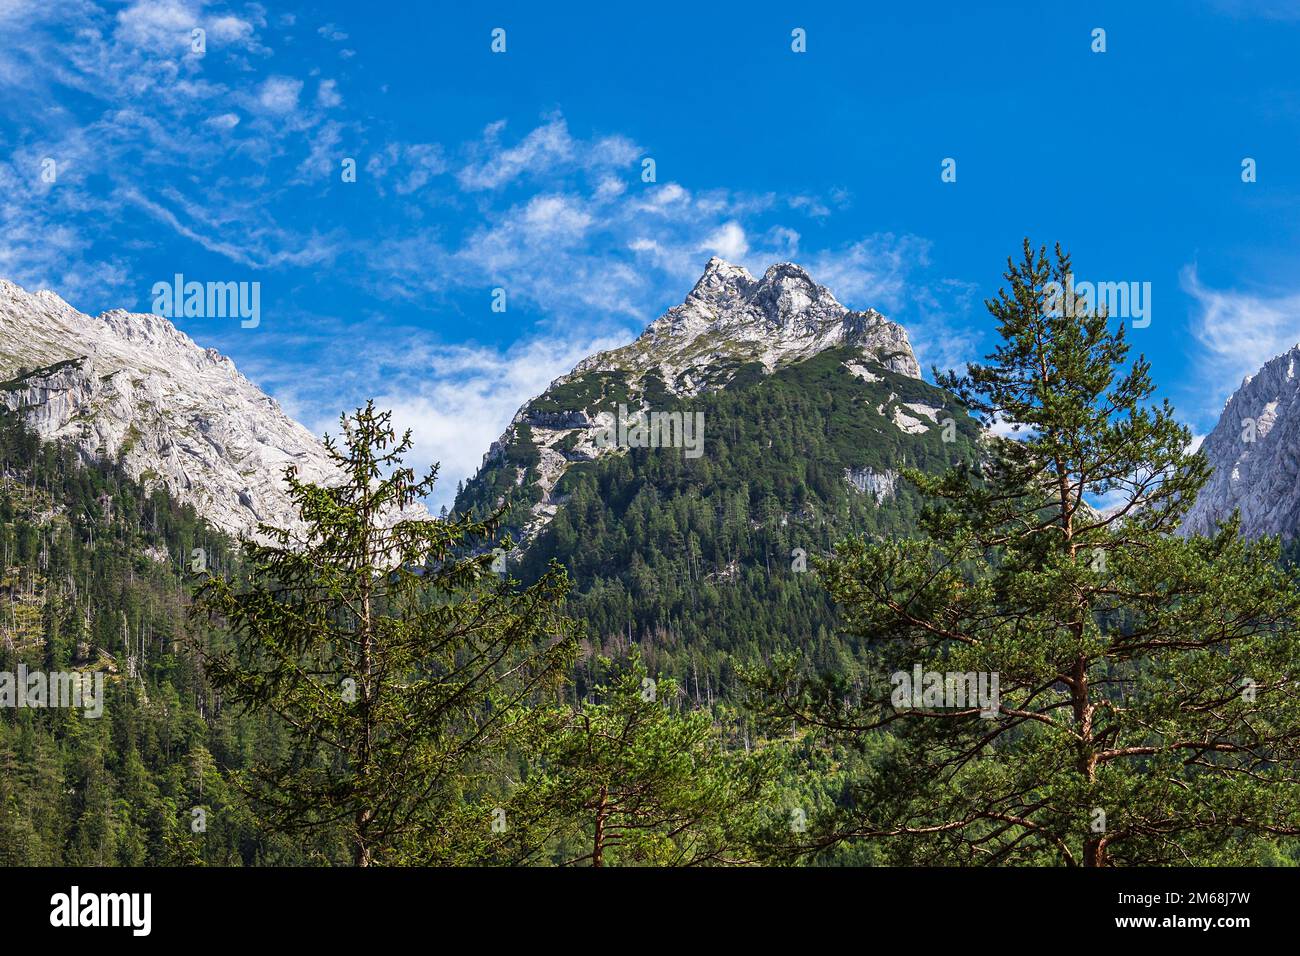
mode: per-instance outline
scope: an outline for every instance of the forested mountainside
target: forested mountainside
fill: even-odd
[[[806,653],[819,669],[853,674],[857,649],[844,643],[832,599],[816,581],[811,562],[847,534],[892,535],[912,531],[920,501],[899,473],[909,466],[933,473],[976,458],[979,428],[948,393],[922,381],[904,331],[875,312],[850,312],[795,265],[774,266],[760,279],[715,259],[688,298],[626,349],[594,356],[527,406],[458,501],[457,512],[485,517],[505,504],[510,573],[531,588],[556,560],[574,586],[564,608],[581,638],[577,663],[556,673],[558,692],[529,699],[545,715],[551,700],[590,711],[592,721],[650,719],[628,752],[608,755],[610,766],[586,767],[563,733],[479,761],[466,779],[489,775],[466,792],[489,806],[519,781],[561,833],[530,849],[534,862],[574,860],[591,837],[582,802],[569,806],[589,773],[633,775],[638,749],[677,740],[709,764],[743,767],[763,734],[740,704],[739,667],[787,649]],[[89,452],[84,441],[42,442],[30,428],[33,411],[63,404],[58,390],[30,396],[4,415],[4,672],[33,668],[103,676],[107,698],[100,718],[69,708],[6,708],[0,718],[4,863],[118,864],[347,862],[349,854],[337,828],[323,827],[310,840],[269,836],[259,809],[234,787],[236,771],[294,761],[294,745],[283,721],[222,705],[197,650],[229,650],[230,637],[187,616],[194,588],[209,571],[244,576],[232,542],[146,474],[132,480],[131,444]],[[862,756],[805,741],[760,775],[731,768],[712,781],[726,788],[774,787],[752,809],[784,832],[786,807],[831,807]],[[678,447],[596,449],[592,433],[630,406],[701,421],[699,455]],[[668,719],[608,690],[627,664],[634,643],[646,670],[676,689]],[[701,831],[719,839],[735,812],[682,779],[659,798],[693,804]],[[672,842],[623,852],[629,858],[675,859]],[[505,845],[480,847],[476,860],[516,860]],[[855,846],[824,858],[870,860],[871,850]],[[28,384],[22,376],[5,386],[14,395]]]
[[[0,412],[0,695],[6,695],[0,711],[0,866],[338,865],[352,862],[345,829],[317,824],[300,831],[269,826],[265,811],[234,779],[242,772],[298,760],[300,744],[278,714],[224,701],[203,661],[232,647],[232,636],[191,611],[197,586],[215,574],[246,582],[245,559],[230,540],[162,490],[146,491],[109,460],[89,463],[75,446],[44,441],[11,412]],[[723,801],[774,783],[771,759],[762,775],[743,770],[757,741],[739,707],[694,708],[665,681],[661,692],[679,706],[668,709],[641,699],[645,668],[624,671],[624,662],[588,661],[584,672],[622,691],[577,692],[561,668],[556,689],[526,698],[545,735],[497,754],[472,752],[456,783],[463,790],[443,824],[457,834],[457,853],[476,863],[559,863],[589,858],[593,839],[586,790],[615,778],[630,788],[652,780],[654,812],[694,813],[691,829],[735,853],[740,821],[749,841],[758,816],[782,820],[786,803],[816,806],[831,802],[852,763],[832,769],[817,747],[802,755],[810,767],[780,770],[780,799],[771,792],[743,807]],[[14,682],[28,673],[103,678],[100,707],[17,704]],[[638,728],[626,743],[589,765],[577,727],[565,729],[573,705],[600,724],[622,721]],[[605,863],[680,860],[689,845],[655,837],[653,843],[606,847]],[[492,806],[509,805],[514,827],[493,844]],[[607,820],[609,834],[641,823],[636,809]],[[668,776],[661,774],[665,762],[688,760]]]
[[[83,708],[6,706],[0,709],[0,865],[136,865],[296,863],[308,860],[300,848],[264,836],[217,768],[238,768],[278,752],[280,741],[271,724],[235,713],[207,690],[199,662],[191,649],[186,610],[194,568],[221,569],[230,561],[230,541],[161,490],[147,492],[110,461],[89,464],[69,445],[43,442],[11,412],[0,412],[0,671],[17,678],[21,669],[103,675],[106,700],[98,718]]]
[[[534,580],[553,559],[568,569],[576,586],[571,605],[591,648],[612,652],[637,643],[651,666],[675,675],[694,699],[702,701],[736,691],[735,664],[797,647],[826,669],[851,669],[853,650],[838,633],[836,608],[807,563],[846,535],[904,535],[914,528],[920,499],[898,472],[908,466],[934,473],[978,457],[979,427],[944,390],[892,369],[848,346],[837,346],[767,372],[757,361],[725,368],[724,387],[690,396],[675,395],[651,372],[640,400],[643,408],[704,414],[704,454],[691,459],[678,448],[632,448],[593,457],[571,449],[582,428],[556,438],[556,423],[595,421],[628,401],[627,373],[596,371],[579,374],[524,406],[508,444],[463,488],[456,509],[482,512],[506,503],[518,543],[508,567],[524,581]],[[550,447],[571,453],[572,461],[552,488],[544,491],[535,429],[547,427]],[[543,510],[549,520],[528,536],[522,521]]]
[[[288,529],[234,546],[190,507],[132,480],[123,461],[38,437],[14,411],[0,415],[0,864],[694,865],[771,863],[1000,864],[1293,863],[1300,826],[1300,794],[1292,785],[1300,728],[1292,709],[1300,590],[1275,541],[1172,534],[1209,471],[1168,408],[1138,411],[1153,389],[1140,360],[1115,394],[1128,417],[1111,423],[1095,398],[1128,348],[1097,316],[1080,325],[1046,313],[1023,286],[998,301],[1004,337],[1049,344],[1051,362],[1029,365],[1025,347],[998,352],[1000,365],[924,382],[901,329],[876,314],[848,312],[794,266],[773,267],[761,281],[714,263],[688,299],[628,348],[591,357],[524,406],[446,518],[424,521],[409,507],[434,487],[402,464],[412,445],[371,402],[346,420],[343,444],[325,447],[343,482],[329,487],[281,474],[307,537]],[[1087,507],[1083,493],[1129,482],[1152,460],[1171,478],[1105,514]],[[30,674],[97,691],[83,706],[46,706],[25,687]],[[1102,723],[1091,738],[1057,723],[1066,706],[1096,709]],[[1019,442],[982,433],[979,421],[1026,422]],[[1084,656],[1073,637],[1094,625],[1107,638]],[[1047,267],[1026,250],[1025,274],[1040,286]],[[1152,775],[1148,754],[1163,753],[1165,779]],[[1081,455],[1049,472],[1059,447]],[[673,428],[636,432],[654,414]],[[1187,760],[1184,750],[1203,744],[1213,758]],[[1088,595],[1085,617],[1065,595]]]

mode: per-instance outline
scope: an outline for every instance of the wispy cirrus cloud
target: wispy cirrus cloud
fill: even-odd
[[[1192,332],[1202,348],[1198,360],[1201,366],[1201,380],[1220,384],[1200,392],[1208,404],[1202,413],[1211,410],[1216,413],[1231,392],[1236,389],[1246,376],[1253,375],[1265,362],[1300,342],[1300,294],[1292,292],[1253,292],[1236,289],[1213,289],[1201,282],[1195,264],[1183,269],[1180,279],[1181,286],[1195,301],[1197,310],[1192,317]]]
[[[143,0],[107,6],[86,2],[39,4],[8,0],[0,8],[0,22],[15,42],[0,52],[0,105],[0,118],[15,145],[0,163],[0,177],[8,186],[0,214],[0,260],[18,282],[51,286],[66,295],[107,302],[130,276],[120,248],[158,245],[167,235],[247,266],[323,263],[332,257],[319,230],[298,237],[296,228],[268,221],[267,208],[247,201],[269,159],[300,149],[301,132],[325,125],[325,112],[342,99],[331,79],[322,79],[314,103],[301,103],[304,79],[250,66],[272,56],[263,39],[264,13],[255,3],[238,10],[202,0]],[[69,241],[59,251],[63,268],[48,255],[33,254],[20,237],[37,232],[56,234],[52,222],[76,231],[76,256],[70,256]],[[223,231],[211,234],[200,225],[220,212]],[[139,229],[140,215],[165,227],[165,233]],[[318,152],[298,162],[323,166]],[[107,283],[96,290],[86,284],[95,275]]]
[[[536,125],[514,134],[503,119],[491,122],[470,142],[444,144],[386,136],[349,116],[338,78],[318,76],[312,97],[304,77],[276,59],[273,35],[259,6],[235,10],[202,0],[135,0],[118,9],[82,4],[79,28],[36,14],[25,27],[34,47],[45,46],[43,60],[66,63],[45,92],[45,102],[62,107],[57,87],[88,93],[103,109],[46,126],[15,153],[25,164],[9,164],[7,179],[21,186],[4,214],[13,235],[47,224],[51,204],[32,172],[41,155],[55,156],[65,185],[75,184],[88,158],[110,186],[97,189],[101,215],[78,221],[82,258],[115,234],[123,217],[141,213],[183,241],[244,267],[260,269],[353,264],[364,288],[395,302],[422,302],[456,290],[505,285],[516,301],[568,323],[610,314],[647,320],[672,301],[669,292],[693,281],[707,257],[716,253],[760,271],[774,260],[806,257],[798,220],[824,218],[845,196],[751,194],[720,188],[690,188],[678,182],[642,182],[640,161],[647,151],[625,135],[608,132],[576,137],[561,112],[550,112]],[[330,205],[295,201],[294,191],[336,182],[341,158],[353,154],[366,175],[360,188],[405,200],[400,215],[360,234],[312,222],[329,214]],[[815,253],[822,280],[864,298],[898,287],[880,278],[899,271],[900,262],[881,242]],[[315,31],[326,44],[346,40],[346,30],[327,22]],[[26,257],[10,250],[21,280],[35,277]],[[200,56],[190,46],[196,28],[207,30],[207,50]],[[426,212],[451,208],[454,221],[429,224]],[[7,15],[36,9],[20,0],[10,0]],[[39,269],[41,280],[68,281],[50,273],[48,261]]]
[[[498,189],[523,178],[541,178],[558,169],[602,170],[612,167],[626,167],[641,157],[641,152],[633,142],[619,135],[602,136],[588,141],[579,141],[570,135],[567,124],[562,115],[552,113],[545,122],[532,130],[513,146],[506,147],[501,144],[505,121],[496,121],[486,127],[481,142],[468,144],[470,159],[457,173],[457,179],[463,189],[470,191]]]

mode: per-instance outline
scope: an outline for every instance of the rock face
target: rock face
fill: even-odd
[[[743,268],[714,257],[683,303],[654,320],[632,344],[588,357],[521,408],[501,438],[493,444],[473,485],[503,469],[511,480],[492,479],[506,490],[497,492],[497,505],[521,487],[526,493],[527,517],[519,524],[522,538],[531,538],[551,521],[563,501],[552,492],[571,466],[621,451],[616,445],[600,439],[618,427],[622,408],[630,415],[687,400],[792,366],[833,348],[849,350],[843,368],[866,384],[883,383],[888,375],[919,381],[921,373],[904,329],[874,310],[851,312],[799,266],[789,263],[774,264],[757,280]],[[893,416],[891,427],[908,436],[920,435],[938,427],[938,408],[916,403],[900,405],[900,396],[881,386],[887,394],[879,414]],[[880,502],[893,495],[893,476],[855,469],[845,479]]]
[[[904,329],[873,310],[854,312],[841,305],[827,288],[818,284],[800,267],[791,263],[774,264],[757,280],[744,269],[714,256],[684,302],[657,318],[634,343],[614,351],[596,354],[578,365],[568,378],[594,371],[658,372],[672,393],[686,395],[720,384],[705,372],[716,364],[759,361],[767,371],[838,345],[854,346],[889,369],[919,379],[920,371]]]
[[[44,439],[69,439],[89,458],[119,459],[132,478],[166,487],[177,499],[190,503],[215,526],[233,534],[254,532],[258,522],[292,528],[296,518],[284,491],[283,470],[292,463],[305,481],[326,482],[336,473],[321,443],[234,368],[234,364],[215,350],[202,348],[163,317],[113,310],[94,317],[79,312],[50,291],[31,293],[0,279],[0,403],[19,412]]]
[[[1210,533],[1238,507],[1241,512],[1241,533],[1248,537],[1277,534],[1288,540],[1300,532],[1300,345],[1267,362],[1255,375],[1247,378],[1226,405],[1218,423],[1201,446],[1214,470],[1212,475],[1185,518],[1181,530],[1184,534]]]
[[[886,469],[879,473],[869,468],[850,468],[845,470],[845,478],[858,492],[870,495],[878,504],[894,497],[899,475],[894,469]]]

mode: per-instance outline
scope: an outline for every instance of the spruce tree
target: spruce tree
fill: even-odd
[[[386,413],[370,404],[341,419],[343,444],[325,440],[343,480],[321,485],[302,481],[291,466],[285,476],[303,525],[299,530],[261,526],[263,540],[243,543],[246,581],[218,574],[196,589],[195,612],[223,623],[233,637],[233,648],[212,654],[207,666],[212,685],[225,701],[276,715],[289,738],[284,759],[263,762],[241,778],[268,829],[295,834],[318,845],[334,837],[346,843],[355,864],[436,862],[461,857],[463,846],[476,846],[492,821],[474,803],[491,785],[495,758],[526,725],[535,698],[564,675],[575,649],[570,625],[557,613],[568,585],[562,572],[552,571],[524,591],[493,571],[490,550],[501,516],[436,520],[411,515],[410,507],[434,488],[436,466],[421,480],[402,461],[412,445],[409,432],[398,439]]]
[[[1119,865],[1251,862],[1280,837],[1300,833],[1300,633],[1300,580],[1280,565],[1277,540],[1243,541],[1234,518],[1210,536],[1181,536],[1178,525],[1209,473],[1167,402],[1155,403],[1148,361],[1131,361],[1124,330],[1101,310],[1073,308],[1058,292],[1071,281],[1070,257],[1025,243],[1021,261],[1008,260],[1007,287],[986,304],[1002,339],[986,362],[941,378],[986,425],[1000,424],[1016,434],[987,438],[983,460],[933,477],[914,470],[905,475],[930,500],[915,538],[847,541],[819,570],[866,649],[872,679],[856,685],[833,675],[811,676],[788,659],[758,678],[767,716],[818,731],[870,754],[872,770],[836,813],[822,816],[797,849],[807,853],[857,837],[881,840],[890,860],[909,863]],[[999,681],[993,707],[962,701],[937,676],[952,673]],[[908,686],[918,664],[926,692]]]

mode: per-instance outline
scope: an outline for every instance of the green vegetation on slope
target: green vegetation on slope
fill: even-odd
[[[832,349],[766,376],[756,363],[731,369],[729,387],[690,398],[673,398],[654,375],[647,379],[643,401],[649,409],[704,413],[703,456],[689,460],[680,449],[632,449],[571,465],[551,494],[560,507],[544,531],[529,543],[517,572],[524,581],[534,580],[553,559],[565,567],[576,584],[569,610],[583,624],[588,648],[618,654],[629,642],[639,644],[649,666],[675,676],[693,700],[704,701],[736,693],[735,665],[795,647],[808,652],[824,667],[852,668],[853,649],[837,635],[838,617],[830,597],[810,572],[807,558],[828,552],[847,534],[887,535],[911,532],[920,505],[914,490],[899,479],[894,497],[878,502],[845,479],[849,468],[881,474],[910,466],[933,473],[975,457],[978,428],[947,392],[863,360],[853,349]],[[520,432],[511,448],[465,487],[456,507],[481,513],[503,502],[516,523],[540,497],[527,434]],[[893,423],[894,411],[903,403],[921,403],[954,420],[947,443],[942,425],[923,418],[927,431],[909,435]],[[602,391],[581,379],[544,400],[550,412],[593,411],[587,401]],[[879,381],[866,381],[846,368],[848,362],[864,365]],[[577,693],[584,692],[591,679],[580,664]],[[516,484],[517,468],[525,468],[525,481]]]
[[[0,707],[0,863],[15,865],[133,865],[303,863],[314,857],[307,847],[266,837],[224,777],[223,770],[244,766],[253,754],[277,753],[283,745],[273,725],[239,715],[211,693],[190,643],[193,635],[185,614],[194,549],[200,549],[209,568],[228,564],[228,541],[160,490],[149,494],[110,463],[87,465],[68,447],[42,443],[9,412],[0,413],[0,672],[17,673],[20,665],[35,670],[104,674],[107,700],[101,717],[88,717],[83,709]]]

